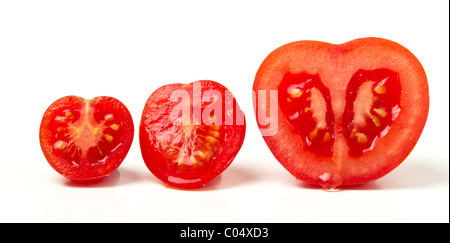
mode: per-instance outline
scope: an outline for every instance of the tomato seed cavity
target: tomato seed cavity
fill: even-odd
[[[359,70],[352,76],[347,87],[346,96],[346,104],[343,118],[344,136],[346,137],[350,156],[357,157],[372,149],[378,139],[386,135],[389,130],[392,123],[397,117],[400,110],[400,101],[401,91],[400,80],[398,74],[388,69],[377,69],[375,70]]]
[[[282,111],[287,117],[292,129],[300,136],[308,149],[316,153],[328,156],[332,156],[332,148],[334,137],[334,114],[331,107],[331,99],[329,89],[325,87],[318,75],[312,75],[305,73],[296,74],[286,73],[279,87],[279,101]]]
[[[400,111],[400,101],[401,89],[398,74],[388,69],[377,69],[375,70],[358,70],[351,78],[347,86],[346,95],[346,103],[343,118],[343,123],[336,125],[341,126],[349,148],[349,154],[355,158],[372,149],[378,139],[386,135],[392,123]],[[294,74],[286,72],[279,87],[279,104],[293,131],[301,137],[307,149],[317,154],[328,156],[333,156],[333,144],[336,136],[334,132],[335,123],[334,114],[332,109],[330,91],[322,82],[318,74],[313,75],[305,73]]]
[[[94,112],[87,102],[85,106],[78,110],[72,110],[66,109],[60,112],[62,114],[55,116],[55,122],[59,124],[56,129],[54,146],[55,150],[60,151],[61,153],[69,155],[72,161],[72,164],[77,166],[81,163],[86,163],[85,159],[89,159],[88,163],[92,165],[98,163],[102,163],[106,158],[104,151],[111,151],[122,145],[114,140],[114,132],[118,131],[120,126],[112,121],[114,120],[114,114],[107,114],[103,116],[104,120],[97,121],[94,116]]]
[[[193,168],[204,165],[204,163],[208,162],[215,152],[220,146],[220,141],[221,131],[220,133],[221,125],[187,125],[180,123],[171,128],[181,132],[173,132],[170,139],[167,139],[168,144],[164,145],[167,147],[167,156],[172,158],[173,162],[177,163],[180,168],[187,168],[186,166]]]

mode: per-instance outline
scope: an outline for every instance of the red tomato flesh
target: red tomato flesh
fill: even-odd
[[[157,177],[168,185],[179,188],[199,188],[220,174],[228,167],[235,157],[243,144],[245,133],[245,117],[231,93],[222,85],[213,81],[203,80],[188,84],[172,84],[163,86],[153,92],[145,104],[140,125],[140,145],[143,158],[149,170]]]
[[[417,58],[403,46],[388,40],[377,38],[362,38],[339,45],[315,41],[300,41],[287,44],[273,51],[260,66],[253,85],[255,108],[259,127],[268,146],[278,161],[295,177],[308,183],[332,189],[342,185],[354,185],[373,181],[387,174],[399,165],[409,154],[418,140],[426,122],[429,104],[428,84],[424,70]],[[271,98],[272,91],[276,91],[276,105]],[[282,112],[272,112],[276,109]]]
[[[76,181],[91,181],[100,179],[105,177],[117,169],[124,159],[131,145],[134,134],[133,122],[130,114],[126,107],[121,102],[114,98],[103,96],[88,100],[75,96],[66,96],[54,102],[45,112],[40,127],[40,143],[44,154],[49,163],[55,170],[68,179]]]

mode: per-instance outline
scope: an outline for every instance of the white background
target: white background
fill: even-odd
[[[0,1],[0,222],[449,222],[449,2],[442,0],[416,1],[281,1],[97,1]],[[276,161],[263,141],[256,124],[252,106],[251,90],[255,74],[263,59],[274,49],[286,43],[298,40],[316,40],[339,43],[366,36],[384,37],[400,43],[412,51],[422,63],[428,75],[431,101],[429,119],[417,146],[405,162],[390,174],[372,183],[331,192],[307,185],[295,179]],[[94,185],[82,186],[72,183],[55,172],[47,163],[40,149],[38,134],[40,121],[45,110],[54,100],[67,95],[77,95],[87,98],[103,95],[116,97],[129,108],[137,128],[145,101],[152,92],[163,84],[201,80],[209,79],[221,82],[233,92],[247,118],[247,135],[242,149],[228,170],[201,190],[186,191],[167,188],[147,170],[140,155],[137,129],[133,145],[121,167],[108,178]]]

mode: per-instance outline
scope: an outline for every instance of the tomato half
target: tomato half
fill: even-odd
[[[321,185],[326,188],[335,188],[340,185],[354,185],[373,181],[387,174],[399,165],[410,153],[418,140],[426,122],[429,106],[428,82],[423,68],[415,56],[400,44],[382,38],[361,38],[342,44],[333,44],[316,41],[300,41],[287,44],[276,49],[263,61],[256,75],[253,87],[255,112],[260,130],[268,146],[278,161],[293,175],[297,178],[311,184]]]
[[[67,96],[59,99],[50,105],[44,114],[40,127],[40,145],[45,156],[50,165],[59,173],[70,180],[79,181],[91,181],[100,179],[107,176],[120,166],[131,146],[134,134],[134,128],[131,115],[125,105],[115,98],[102,96],[89,100],[76,96]]]
[[[143,159],[148,168],[155,176],[168,185],[180,188],[198,188],[203,186],[221,173],[228,167],[235,157],[243,144],[246,126],[244,115],[231,92],[222,85],[216,82],[207,80],[202,80],[187,84],[171,84],[163,86],[153,92],[146,102],[141,119],[140,130],[140,143]]]

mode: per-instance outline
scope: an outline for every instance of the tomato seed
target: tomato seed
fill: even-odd
[[[380,85],[374,88],[374,92],[378,93],[379,94],[385,94],[386,92],[386,87],[384,85]]]
[[[358,133],[357,136],[357,142],[360,143],[366,143],[368,140],[367,136],[363,133]]]
[[[109,142],[112,142],[114,138],[112,138],[114,137],[108,134],[106,134],[104,135],[105,139]]]
[[[109,114],[105,115],[104,119],[107,121],[111,121],[114,120],[114,115],[112,114]]]

